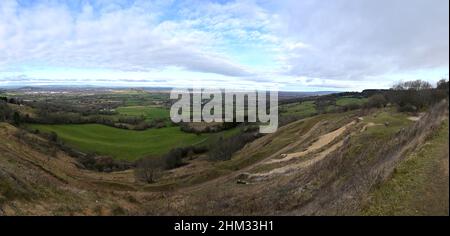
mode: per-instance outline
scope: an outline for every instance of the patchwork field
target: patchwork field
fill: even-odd
[[[148,121],[150,121],[156,119],[168,119],[170,115],[170,113],[168,109],[159,107],[139,106],[128,106],[126,107],[119,107],[117,110],[118,113],[122,115],[133,116],[138,117],[143,116]]]
[[[282,109],[281,113],[283,114],[292,115],[309,116],[314,114],[317,112],[316,107],[314,103],[314,101],[304,101],[306,102],[301,102],[289,104],[282,106],[283,111]]]
[[[37,129],[43,132],[56,132],[57,136],[69,145],[74,147],[84,152],[91,152],[111,156],[117,159],[132,161],[147,156],[156,156],[165,154],[172,148],[198,144],[206,144],[221,135],[227,136],[232,134],[237,129],[234,129],[214,134],[204,134],[198,135],[191,133],[187,133],[180,131],[179,127],[172,127],[157,129],[150,129],[143,131],[137,131],[114,128],[96,124],[52,125],[30,124],[30,129]]]
[[[342,108],[346,106],[354,105],[361,106],[365,104],[368,100],[367,98],[349,97],[340,97],[335,100],[334,104],[333,104],[326,106],[324,110],[327,112],[337,112]]]
[[[319,108],[314,101],[302,101],[304,102],[299,102],[287,104],[280,107],[280,114],[285,115],[294,115],[304,117],[308,117],[314,115],[318,113]],[[336,112],[340,106],[341,107],[346,106],[354,104],[358,105],[362,105],[367,102],[368,98],[348,97],[340,97],[335,100],[332,105],[329,105],[324,108],[324,112]]]
[[[367,98],[363,98],[347,97],[341,97],[343,98],[338,98],[336,101],[336,105],[340,106],[344,106],[352,104],[362,105],[367,102],[368,99]]]

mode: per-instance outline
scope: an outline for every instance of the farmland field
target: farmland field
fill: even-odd
[[[129,106],[125,107],[121,107],[117,108],[117,112],[122,115],[133,116],[139,117],[141,116],[145,117],[145,119],[149,121],[155,119],[165,119],[169,118],[170,114],[168,109],[159,107],[139,106]]]
[[[290,115],[294,115],[309,116],[314,114],[317,112],[316,107],[314,103],[314,101],[305,101],[305,102],[289,104],[283,106],[282,108],[284,111],[280,113],[282,113]]]
[[[199,144],[206,144],[219,135],[227,136],[232,134],[237,130],[234,129],[214,134],[205,134],[197,135],[180,131],[179,127],[172,127],[157,129],[150,129],[143,131],[138,131],[119,129],[97,124],[82,124],[52,125],[30,124],[28,128],[37,129],[43,132],[54,132],[58,134],[58,137],[68,144],[84,152],[90,153],[91,152],[114,157],[115,159],[128,160],[132,161],[145,156],[158,156],[166,153],[173,148]]]
[[[343,98],[338,98],[336,101],[336,105],[340,106],[344,106],[348,105],[353,104],[361,105],[367,102],[367,98],[363,98],[345,97],[341,97]]]
[[[357,105],[361,106],[366,103],[368,99],[367,98],[349,97],[341,97],[336,99],[335,104],[329,105],[325,108],[325,111],[328,112],[337,112],[340,107],[342,107],[352,105]]]

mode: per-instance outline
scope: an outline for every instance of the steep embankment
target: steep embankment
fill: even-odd
[[[138,215],[265,215],[337,215],[368,214],[398,214],[385,210],[401,201],[405,209],[415,209],[414,206],[424,206],[428,209],[433,209],[444,199],[448,200],[448,191],[442,195],[441,177],[446,177],[448,187],[448,169],[438,169],[448,164],[448,145],[445,151],[443,142],[448,141],[448,133],[442,136],[442,121],[448,120],[448,102],[443,102],[419,117],[414,119],[391,108],[375,110],[320,115],[295,122],[282,127],[275,133],[264,136],[247,145],[233,156],[231,160],[220,162],[209,162],[203,159],[193,160],[187,165],[167,172],[157,184],[145,185],[135,182],[132,170],[112,173],[100,173],[79,169],[77,162],[37,136],[22,133],[12,126],[4,123],[0,124],[0,214],[9,215],[63,214],[90,215],[115,215],[119,214]],[[399,190],[405,193],[389,198],[383,193]],[[442,210],[419,211],[422,214],[441,214]],[[433,196],[437,196],[436,204],[425,205]],[[409,180],[411,176],[419,178],[411,184],[402,180]],[[426,158],[428,153],[433,158]]]
[[[407,155],[407,157],[397,165],[392,176],[385,182],[376,187],[370,192],[369,197],[361,214],[370,215],[449,215],[449,148],[448,144],[449,138],[448,120],[447,119],[437,132],[430,136],[421,147]]]
[[[0,215],[93,215],[114,214],[127,211],[132,212],[136,210],[136,199],[123,190],[133,190],[135,186],[132,172],[120,172],[108,174],[104,173],[98,173],[80,169],[72,158],[57,150],[45,140],[33,135],[24,133],[7,123],[0,123]]]
[[[248,145],[234,156],[232,160],[220,164],[236,170],[226,175],[191,188],[186,188],[181,191],[168,193],[165,198],[145,203],[145,208],[152,214],[184,214],[239,215],[243,214],[310,215],[348,215],[359,214],[372,189],[385,181],[393,172],[398,163],[409,153],[413,152],[431,135],[439,128],[443,120],[448,119],[448,103],[443,102],[418,119],[411,120],[408,115],[396,112],[392,107],[367,113],[345,113],[324,115],[293,123],[280,129],[274,134],[266,136]],[[251,163],[244,167],[238,163]]]

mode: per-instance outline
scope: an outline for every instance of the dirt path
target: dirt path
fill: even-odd
[[[344,141],[340,141],[322,152],[318,153],[317,155],[310,159],[302,162],[290,165],[288,165],[278,168],[272,170],[264,173],[260,173],[250,174],[249,177],[257,180],[266,178],[278,175],[291,173],[300,169],[308,167],[322,160],[329,154],[337,149],[343,145]]]
[[[310,145],[305,151],[286,154],[282,154],[283,158],[279,159],[273,159],[266,162],[267,164],[278,163],[287,161],[304,156],[321,148],[329,144],[330,143],[345,132],[348,128],[356,123],[357,122],[353,121],[349,123],[336,130],[329,133],[323,135],[319,137],[319,139]]]
[[[239,170],[199,184],[191,186],[181,188],[174,191],[180,191],[184,192],[195,191],[205,187],[213,185],[217,185],[218,183],[236,179],[240,174],[244,173],[248,174],[249,171],[257,165],[266,164],[271,160],[281,160],[279,159],[273,159],[278,157],[284,153],[288,152],[302,143],[309,137],[310,137],[317,128],[323,124],[322,122],[318,122],[310,129],[296,141],[287,145],[268,157],[266,157],[259,161]],[[309,150],[317,150],[333,141],[337,137],[347,130],[351,126],[357,123],[356,121],[352,121],[338,129],[327,134],[323,135],[315,142],[310,146]],[[335,144],[326,150],[325,150],[312,159],[292,167],[288,166],[284,169],[274,170],[273,174],[282,173],[286,173],[299,168],[303,168],[311,165],[323,159],[330,153],[338,148],[342,145],[343,141],[342,141]],[[253,175],[249,173],[250,177]]]
[[[418,116],[411,116],[406,119],[413,121],[418,121],[423,117],[425,113],[419,113]]]
[[[226,180],[236,179],[237,176],[243,173],[247,173],[250,170],[256,166],[261,164],[268,160],[278,157],[283,153],[285,153],[291,150],[301,144],[307,138],[311,136],[312,132],[316,130],[323,122],[318,122],[309,129],[305,134],[300,137],[298,141],[293,142],[282,148],[273,154],[262,159],[257,162],[250,165],[239,170],[216,178],[205,182],[190,186],[184,187],[174,191],[182,192],[195,191],[205,187],[213,185],[217,185],[218,183],[228,181]]]

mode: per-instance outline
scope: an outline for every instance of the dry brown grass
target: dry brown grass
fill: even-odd
[[[0,124],[0,173],[6,181],[1,184],[17,191],[11,191],[7,194],[0,192],[0,214],[13,215],[179,215],[344,215],[357,214],[369,190],[374,186],[386,180],[406,154],[412,151],[440,126],[441,122],[448,117],[448,103],[444,102],[432,109],[415,123],[402,116],[397,116],[391,126],[374,126],[370,124],[396,115],[390,111],[379,110],[367,111],[363,114],[356,111],[345,113],[321,115],[291,123],[281,128],[275,133],[264,136],[247,145],[233,156],[231,160],[220,162],[211,162],[202,157],[191,160],[189,165],[167,172],[160,182],[150,185],[145,185],[135,181],[133,170],[109,173],[101,173],[80,169],[76,161],[59,151],[54,157],[50,157],[41,150],[37,150],[25,140],[20,140],[15,136],[16,128],[6,124]],[[266,166],[267,160],[276,160],[281,154],[299,152],[313,145],[324,135],[339,131],[341,127],[354,121],[360,116],[364,116],[364,120],[347,127],[344,131],[302,157]],[[248,179],[246,184],[237,184],[236,180],[244,173],[276,173],[270,178]]]

